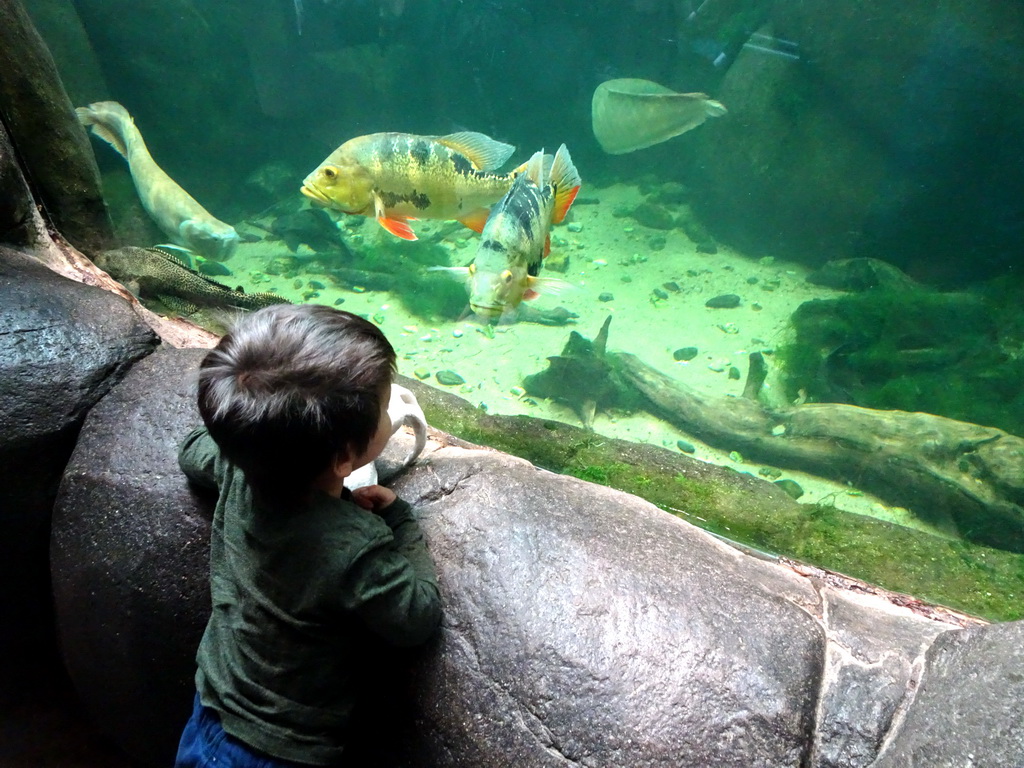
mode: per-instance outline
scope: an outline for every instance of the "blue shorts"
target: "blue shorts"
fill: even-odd
[[[296,763],[275,758],[253,749],[241,741],[225,732],[221,725],[219,716],[215,710],[203,706],[197,693],[194,702],[193,712],[182,733],[174,766],[178,768],[309,768]]]

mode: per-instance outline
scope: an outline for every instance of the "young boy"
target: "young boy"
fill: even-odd
[[[392,432],[386,406],[395,369],[395,351],[378,328],[355,315],[323,306],[274,305],[245,316],[201,362],[197,401],[205,426],[193,431],[182,444],[178,463],[192,483],[219,491],[211,533],[211,614],[197,654],[196,703],[180,741],[176,767],[341,765],[360,667],[368,665],[366,649],[380,643],[409,647],[426,641],[440,622],[440,601],[432,564],[410,506],[388,489],[377,485],[347,491],[344,478],[379,455]]]

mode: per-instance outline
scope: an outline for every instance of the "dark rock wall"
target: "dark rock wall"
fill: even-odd
[[[51,512],[60,478],[86,414],[126,372],[130,365],[153,350],[158,340],[135,316],[124,301],[114,295],[60,277],[29,256],[0,245],[0,491],[0,616],[0,694],[39,682],[33,677],[52,660],[53,650],[47,555]]]
[[[1024,135],[1024,99],[1018,86],[1024,71],[1024,11],[1019,4],[954,0],[907,4],[845,1],[825,4],[803,0],[777,0],[762,33],[798,43],[799,62],[749,49],[741,51],[716,94],[730,109],[730,115],[697,135],[699,166],[705,188],[696,203],[717,237],[755,253],[785,254],[814,264],[855,255],[889,260],[925,282],[947,284],[999,274],[1012,265],[1024,238],[1024,163],[1018,150]]]
[[[33,192],[49,219],[73,245],[89,254],[112,246],[113,234],[100,188],[98,171],[85,132],[78,123],[49,51],[19,0],[0,0],[0,120],[8,133]]]

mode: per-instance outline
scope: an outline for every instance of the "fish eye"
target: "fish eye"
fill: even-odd
[[[507,284],[511,282],[513,278],[512,274],[510,270],[505,270],[501,276],[502,280]]]
[[[337,171],[334,167],[328,166],[323,169],[323,173],[326,178],[333,180],[338,175]]]

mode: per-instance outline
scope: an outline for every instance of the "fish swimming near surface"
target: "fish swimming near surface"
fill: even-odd
[[[132,178],[143,207],[159,227],[172,241],[208,258],[223,260],[231,256],[239,243],[239,236],[233,227],[215,218],[159,167],[150,155],[142,136],[127,110],[118,102],[106,101],[75,109],[82,125],[89,127],[94,135],[108,143],[127,160]]]
[[[304,181],[301,192],[315,202],[344,213],[375,217],[381,226],[398,237],[409,240],[418,239],[407,221],[419,218],[457,220],[478,232],[483,229],[491,206],[505,195],[523,165],[507,174],[494,173],[508,160],[515,148],[480,133],[466,131],[443,136],[422,136],[404,133],[377,133],[351,139],[332,152]]]
[[[470,307],[475,314],[487,320],[510,317],[522,301],[536,298],[539,288],[556,286],[562,282],[539,277],[542,260],[550,251],[550,229],[553,223],[562,222],[583,183],[563,143],[553,157],[540,151],[533,155],[506,194],[494,207],[486,223],[474,261],[468,268],[441,268],[453,272],[461,272],[467,275],[470,289]]]

